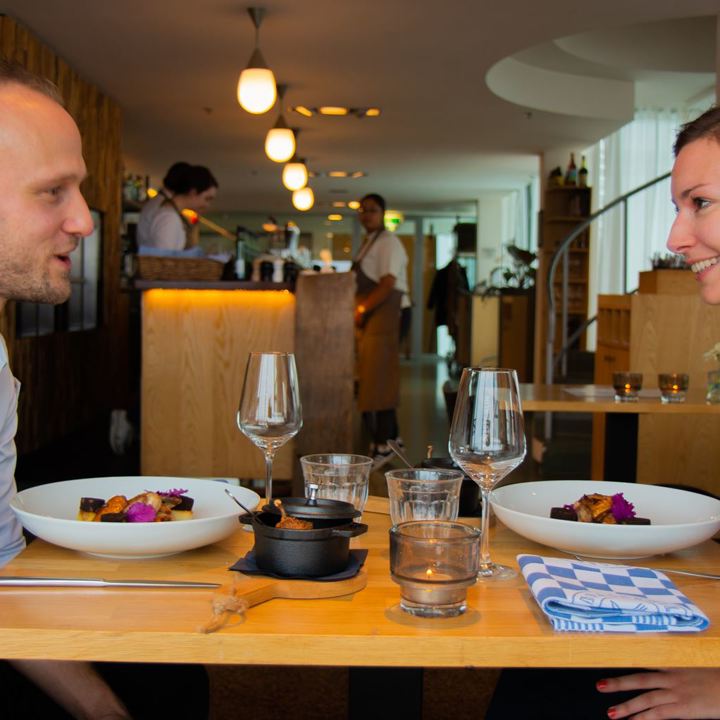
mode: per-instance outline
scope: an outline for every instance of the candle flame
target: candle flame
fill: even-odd
[[[426,579],[431,579],[434,573],[433,572],[432,568],[428,568],[426,571]]]

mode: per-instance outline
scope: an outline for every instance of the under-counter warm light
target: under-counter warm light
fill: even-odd
[[[347,204],[350,209],[357,210],[361,207],[360,202],[356,200],[352,200],[347,203]]]
[[[327,216],[328,220],[337,222],[338,221],[342,221],[343,217],[341,214],[337,213],[332,213]]]
[[[350,108],[339,106],[321,106],[318,108],[318,112],[323,115],[334,116],[345,116],[350,112]]]
[[[277,96],[276,81],[274,75],[267,65],[259,49],[259,29],[265,12],[264,8],[249,7],[248,11],[256,29],[255,48],[246,68],[240,75],[237,88],[237,99],[242,108],[252,114],[262,114],[270,110],[275,103]]]
[[[283,169],[282,176],[283,185],[289,190],[294,191],[299,190],[307,185],[308,179],[308,170],[303,160],[299,159],[294,159],[286,164]]]
[[[314,194],[312,190],[309,186],[294,191],[292,195],[292,203],[295,208],[300,211],[306,211],[312,208],[314,204]]]

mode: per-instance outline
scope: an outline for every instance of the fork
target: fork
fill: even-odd
[[[680,575],[696,577],[715,580],[720,580],[720,574],[708,573],[688,570],[654,567],[649,568],[663,573]],[[576,559],[583,562],[604,564],[611,565],[620,565],[620,563],[613,563],[598,559],[592,559],[573,554]]]

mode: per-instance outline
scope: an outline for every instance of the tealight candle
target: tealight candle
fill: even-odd
[[[466,611],[466,589],[476,582],[479,565],[479,532],[476,528],[452,521],[427,521],[421,520],[396,524],[390,531],[390,563],[392,580],[400,585],[401,595],[400,608],[411,614],[424,617],[444,617],[458,615]]]
[[[623,372],[613,372],[613,386],[615,393],[614,398],[616,402],[637,402],[639,392],[642,387],[642,381],[643,377],[641,373]]]
[[[661,394],[661,402],[666,403],[680,403],[686,401],[686,395],[689,383],[689,374],[671,373],[658,374],[658,384]]]

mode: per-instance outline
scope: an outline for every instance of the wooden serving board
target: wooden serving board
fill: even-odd
[[[365,588],[367,584],[367,572],[362,568],[354,577],[340,581],[324,582],[307,580],[266,578],[244,576],[247,582],[238,582],[234,593],[236,597],[244,599],[250,607],[257,605],[275,598],[294,599],[313,599],[337,597],[354,593]]]

